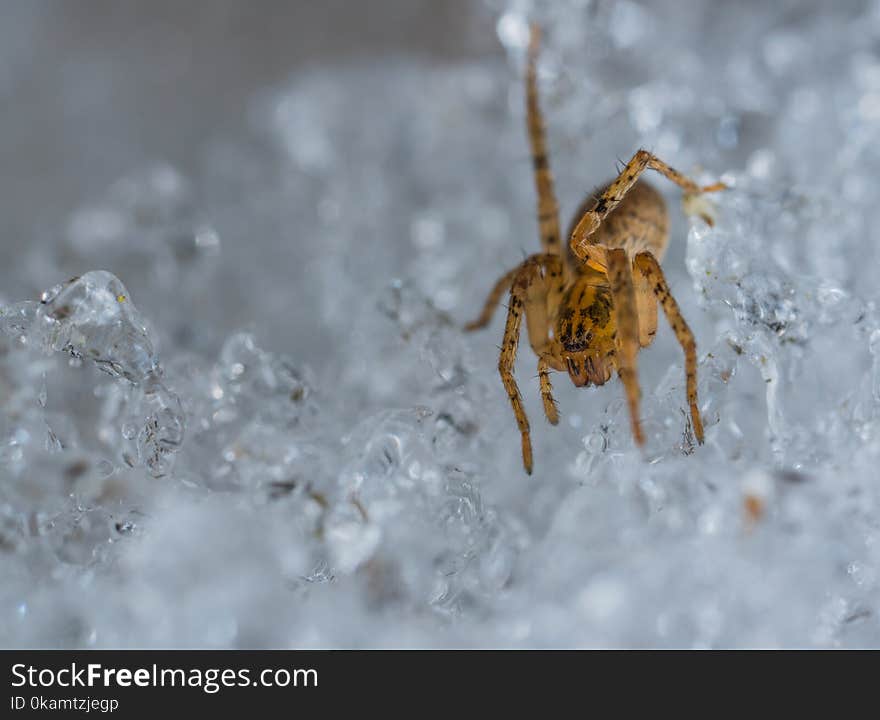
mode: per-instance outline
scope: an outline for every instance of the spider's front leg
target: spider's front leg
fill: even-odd
[[[548,421],[553,425],[557,425],[559,420],[558,410],[554,399],[552,395],[552,385],[549,376],[549,372],[551,367],[546,357],[542,356],[538,362],[538,371],[540,382],[540,388],[544,410]]]
[[[527,473],[531,475],[533,466],[532,451],[530,436],[530,425],[523,406],[522,397],[514,376],[514,369],[523,315],[528,305],[535,302],[535,298],[530,296],[529,290],[537,282],[542,282],[542,256],[533,256],[522,263],[511,284],[507,320],[504,333],[498,367],[502,381],[511,403],[521,435],[523,464]]]
[[[685,354],[686,392],[695,435],[699,444],[704,442],[703,425],[697,399],[697,368],[696,345],[693,334],[685,320],[676,301],[672,295],[660,265],[656,258],[648,252],[642,252],[635,256],[634,266],[648,281],[661,305],[668,320]]]
[[[617,330],[618,374],[624,386],[630,412],[632,432],[637,445],[641,446],[645,443],[641,427],[639,406],[641,393],[638,380],[637,355],[640,346],[638,318],[632,274],[632,266],[626,251],[619,248],[607,249],[605,254],[608,266],[608,275],[611,285]]]
[[[570,238],[570,249],[582,260],[594,260],[589,238],[598,228],[607,215],[620,203],[645,170],[650,169],[655,170],[683,189],[688,196],[695,196],[703,193],[714,192],[726,189],[726,185],[720,182],[705,186],[701,186],[646,150],[638,150],[619,174],[615,180],[611,182],[592,208],[585,213],[576,226]],[[704,215],[704,219],[711,225],[711,217]],[[596,257],[596,265],[601,264]]]
[[[547,357],[549,334],[548,300],[557,303],[564,287],[563,267],[560,255],[543,253],[530,256],[520,265],[500,278],[491,291],[478,318],[464,326],[466,330],[474,330],[486,326],[504,291],[510,287],[508,313],[498,366],[502,381],[510,399],[522,438],[522,452],[525,469],[530,475],[532,470],[532,452],[530,438],[530,428],[518,387],[513,374],[523,315],[526,314],[530,344],[539,358],[538,366],[543,404],[547,418],[554,426],[558,421],[558,415],[549,378],[550,363]]]

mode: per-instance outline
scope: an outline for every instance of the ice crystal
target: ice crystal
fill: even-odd
[[[394,647],[877,647],[880,643],[880,491],[880,328],[873,186],[880,164],[879,14],[873,4],[807,2],[781,9],[774,4],[489,0],[472,11],[499,40],[496,54],[438,66],[388,56],[339,67],[313,67],[253,96],[250,130],[209,139],[199,171],[191,177],[165,161],[134,169],[58,223],[36,222],[26,250],[10,256],[0,309],[0,640],[3,646]],[[672,242],[663,267],[699,347],[699,395],[707,442],[698,446],[688,419],[682,352],[662,317],[656,343],[639,354],[645,451],[635,448],[620,383],[580,390],[554,375],[562,420],[556,428],[543,422],[533,354],[524,335],[516,366],[535,445],[535,474],[522,473],[517,427],[496,368],[505,304],[484,332],[463,334],[497,277],[538,249],[533,182],[524,129],[522,71],[531,20],[544,29],[538,73],[559,200],[567,214],[640,146],[706,183],[721,177],[731,188],[697,209],[660,177],[647,177],[669,201]],[[67,138],[89,133],[83,117],[58,118]],[[49,290],[10,295],[8,286]],[[711,227],[694,210],[711,210]]]

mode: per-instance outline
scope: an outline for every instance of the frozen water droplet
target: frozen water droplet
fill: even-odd
[[[40,302],[43,304],[51,303],[65,287],[69,283],[60,283],[42,292],[40,298]],[[78,278],[74,278],[68,282],[70,283],[75,282]]]
[[[48,291],[37,311],[37,330],[47,346],[56,351],[66,352],[77,358],[88,359],[109,374],[136,382],[141,381],[157,367],[152,342],[143,319],[131,301],[124,286],[118,278],[106,271],[90,271],[61,287]]]

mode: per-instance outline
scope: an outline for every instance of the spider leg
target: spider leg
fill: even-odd
[[[596,230],[604,219],[620,202],[646,169],[652,169],[659,172],[684,190],[686,194],[691,195],[722,190],[727,187],[721,182],[703,186],[699,185],[644,149],[637,151],[618,176],[601,195],[594,206],[586,212],[577,224],[570,238],[571,250],[582,260],[591,259],[589,238]]]
[[[549,255],[535,256],[536,261],[541,263],[542,272],[533,277],[526,294],[526,319],[529,342],[538,359],[538,373],[544,412],[549,422],[554,425],[558,424],[558,411],[552,395],[552,387],[549,376],[550,369],[553,365],[552,342],[549,333],[551,325],[551,307],[557,307],[564,289],[563,274],[564,270],[561,255]]]
[[[560,255],[560,232],[558,214],[558,205],[555,194],[553,177],[550,169],[543,118],[539,103],[536,64],[540,43],[540,30],[537,25],[532,24],[526,72],[526,95],[527,125],[534,171],[535,184],[538,198],[537,205],[539,228],[543,252]]]
[[[552,385],[549,376],[550,366],[545,356],[541,356],[538,361],[538,370],[540,381],[540,387],[544,410],[548,421],[553,425],[558,424],[559,418],[556,403],[552,395]]]
[[[634,262],[636,268],[648,281],[661,305],[668,320],[684,352],[685,357],[686,389],[688,402],[695,435],[699,443],[703,443],[704,436],[702,420],[697,403],[697,368],[696,345],[693,334],[682,315],[679,307],[671,292],[659,263],[651,253],[643,252],[636,255]]]
[[[641,347],[647,347],[652,343],[657,332],[658,320],[658,300],[654,292],[651,280],[644,273],[633,271],[633,282],[635,294],[639,328],[639,341]]]
[[[644,444],[644,438],[641,428],[639,411],[640,393],[637,368],[637,353],[639,349],[639,328],[631,265],[625,250],[618,248],[606,249],[606,257],[608,265],[608,275],[611,287],[617,327],[618,373],[624,386],[630,413],[632,431],[636,444],[640,446]]]
[[[485,301],[484,306],[478,318],[468,323],[464,326],[464,330],[470,332],[485,327],[491,320],[493,313],[503,294],[510,286],[516,276],[522,270],[522,264],[504,275],[498,280]]]
[[[562,275],[562,266],[559,260],[559,256],[542,254],[534,254],[524,259],[522,263],[501,277],[489,293],[479,317],[465,325],[463,329],[468,332],[483,328],[490,323],[495,307],[499,304],[502,295],[510,286],[519,273],[528,267],[532,273],[538,272],[541,268],[545,269],[554,288],[558,290],[561,285],[559,280]],[[545,344],[546,328],[546,312],[539,314],[535,311],[535,320],[530,323],[530,333],[535,332],[534,338],[538,339],[538,343],[532,342],[533,348],[537,349]],[[543,302],[546,292],[534,294],[529,299],[530,303]]]
[[[522,438],[522,449],[523,463],[527,473],[531,474],[533,465],[529,423],[523,405],[521,395],[514,377],[514,368],[520,333],[522,318],[528,299],[529,288],[535,280],[540,278],[540,256],[533,256],[522,265],[511,286],[508,313],[498,368],[502,381],[511,403]]]

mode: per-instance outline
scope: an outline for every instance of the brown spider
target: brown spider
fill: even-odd
[[[539,29],[532,25],[526,74],[527,122],[538,198],[537,209],[543,253],[533,255],[501,278],[491,292],[479,317],[464,327],[469,331],[487,326],[504,290],[510,289],[509,309],[499,363],[500,376],[510,399],[522,437],[522,452],[525,469],[531,475],[532,457],[529,424],[513,373],[523,312],[531,345],[538,358],[538,372],[545,416],[552,425],[559,422],[548,371],[567,371],[575,386],[602,385],[610,379],[615,367],[625,387],[634,439],[639,446],[645,443],[639,420],[640,389],[637,376],[637,351],[651,343],[657,331],[657,300],[661,305],[685,353],[686,391],[694,432],[699,443],[703,443],[703,428],[697,401],[697,364],[695,340],[670,291],[659,263],[668,245],[668,218],[664,200],[657,191],[639,178],[647,168],[657,171],[685,190],[685,198],[711,225],[711,215],[694,200],[699,194],[725,189],[723,182],[701,187],[644,149],[637,152],[614,181],[599,188],[580,205],[568,234],[570,239],[568,253],[561,248],[558,209],[547,153],[544,127],[538,99],[536,61],[540,39]]]

